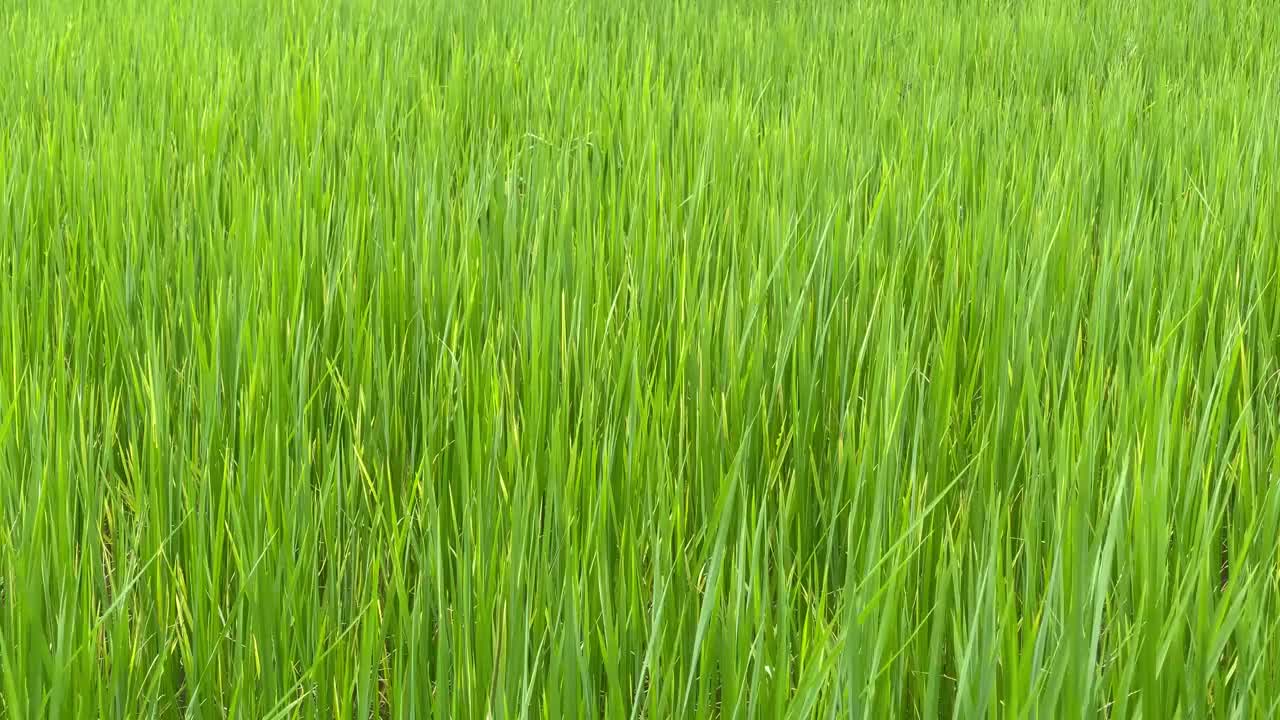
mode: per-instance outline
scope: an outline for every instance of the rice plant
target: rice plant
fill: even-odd
[[[1269,2],[666,0],[173,0],[11,0],[0,9],[0,716],[16,718],[1269,718],[1280,705],[1280,25]]]

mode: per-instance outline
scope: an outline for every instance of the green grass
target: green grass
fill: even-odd
[[[1280,26],[1269,1],[845,2],[750,0],[175,0],[9,0],[0,10],[0,716],[16,718],[1112,718],[1275,717],[1280,694]]]

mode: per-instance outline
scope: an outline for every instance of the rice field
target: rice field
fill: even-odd
[[[10,0],[0,8],[0,718],[1149,718],[1271,718],[1280,712],[1280,30],[1271,2],[903,0],[465,0]]]

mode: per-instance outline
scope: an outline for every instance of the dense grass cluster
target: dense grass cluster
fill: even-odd
[[[400,718],[1275,717],[1280,675],[1280,27],[1271,2],[655,0],[177,0],[11,0],[0,9],[0,715],[7,717]]]

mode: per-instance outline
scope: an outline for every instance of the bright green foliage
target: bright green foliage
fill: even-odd
[[[1029,2],[746,0],[9,0],[0,6],[0,716],[16,718],[1110,718],[1275,717],[1280,699],[1280,30],[1272,1],[1165,0]]]

